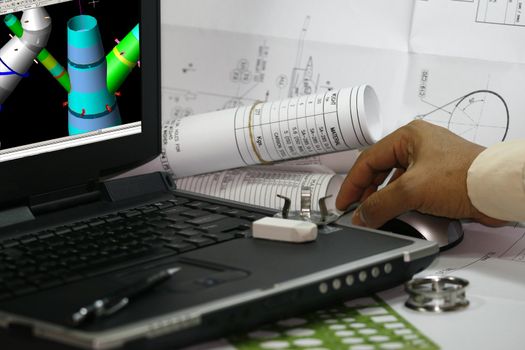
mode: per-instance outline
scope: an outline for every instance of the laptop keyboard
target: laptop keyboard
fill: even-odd
[[[0,301],[77,281],[117,270],[141,263],[171,256],[238,238],[244,238],[249,236],[252,221],[261,219],[265,215],[204,201],[181,197],[173,199],[75,223],[0,242]]]

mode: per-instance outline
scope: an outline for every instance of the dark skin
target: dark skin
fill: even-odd
[[[467,192],[467,172],[475,158],[483,151],[484,147],[468,141],[441,127],[422,121],[413,121],[392,133],[362,153],[347,176],[341,188],[336,201],[337,209],[343,211],[356,201],[362,203],[354,213],[352,220],[353,224],[374,228],[378,228],[388,221],[405,212],[413,210],[432,215],[458,219],[470,219],[489,226],[501,225],[505,222],[484,215],[472,205]],[[392,169],[396,169],[394,176],[384,189],[377,191],[377,187],[383,183]]]

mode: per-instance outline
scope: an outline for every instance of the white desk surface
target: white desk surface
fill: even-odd
[[[449,251],[442,253],[428,269],[422,272],[420,276],[443,274],[466,278],[470,283],[466,293],[470,303],[469,307],[462,311],[443,314],[426,314],[410,310],[403,306],[406,296],[402,288],[396,288],[380,294],[398,313],[414,325],[424,334],[432,339],[443,349],[525,349],[525,228],[517,226],[494,229],[475,224],[464,225],[465,237],[463,242]]]

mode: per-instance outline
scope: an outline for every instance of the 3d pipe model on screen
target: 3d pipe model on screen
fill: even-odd
[[[0,105],[4,102],[15,89],[21,79],[28,76],[28,71],[36,59],[43,65],[68,93],[68,127],[70,136],[120,125],[122,123],[115,94],[139,62],[140,56],[139,25],[137,24],[113,49],[106,57],[96,17],[86,15],[75,16],[68,21],[67,27],[68,49],[68,67],[67,71],[46,48],[51,32],[51,19],[44,7],[24,10],[21,21],[13,14],[5,15],[4,22],[14,35],[10,41],[0,50]]]
[[[66,90],[68,93],[70,90],[70,82],[68,73],[63,66],[59,64],[55,58],[51,55],[47,49],[43,48],[38,54],[37,57],[38,61],[53,75]],[[12,14],[7,14],[4,19],[4,22],[9,29],[19,38],[23,38],[24,31],[27,31],[16,16]],[[42,18],[47,18],[49,22],[49,27],[51,30],[51,20],[44,8],[39,8],[41,13],[40,16],[45,16]],[[34,10],[26,10],[24,14],[28,12]],[[24,18],[23,17],[24,23],[27,23]]]

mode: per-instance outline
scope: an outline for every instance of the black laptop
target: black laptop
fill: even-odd
[[[437,244],[375,231],[335,225],[329,234],[322,234],[314,243],[298,244],[251,239],[251,222],[276,213],[268,210],[177,191],[169,175],[158,173],[110,181],[111,176],[156,158],[160,152],[160,2],[156,0],[117,0],[83,1],[51,0],[47,1],[2,1],[0,9],[5,24],[0,30],[5,44],[0,53],[0,347],[9,349],[31,344],[30,348],[133,349],[173,348],[249,329],[257,325],[398,285],[430,264],[438,252]],[[127,304],[112,305],[83,323],[74,318],[82,308],[169,270],[177,273],[134,298]]]

